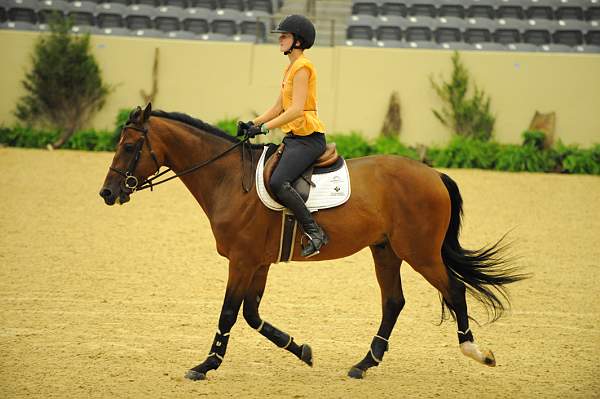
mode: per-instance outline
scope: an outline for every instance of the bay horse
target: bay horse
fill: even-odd
[[[348,202],[338,207],[317,212],[316,218],[331,240],[312,261],[329,260],[349,256],[366,247],[370,248],[374,260],[376,276],[381,290],[382,319],[365,357],[351,368],[347,375],[354,378],[363,378],[367,370],[381,363],[396,321],[405,304],[400,275],[401,263],[405,261],[441,293],[443,321],[446,308],[458,324],[458,343],[463,354],[489,366],[496,365],[492,351],[478,349],[470,329],[465,294],[467,290],[485,305],[493,321],[510,305],[504,285],[526,278],[511,267],[504,254],[507,247],[498,243],[479,250],[463,249],[458,241],[462,214],[462,199],[456,183],[449,177],[419,162],[396,156],[370,156],[347,160],[353,191]],[[149,103],[145,109],[135,108],[123,128],[116,152],[100,193],[106,204],[126,203],[134,191],[154,186],[151,176],[163,166],[172,169],[188,188],[208,217],[219,254],[229,260],[228,282],[216,332],[208,357],[200,364],[187,371],[186,377],[192,380],[204,380],[208,371],[217,369],[224,359],[231,330],[243,305],[243,317],[250,326],[278,346],[292,353],[309,366],[313,365],[312,348],[307,344],[297,344],[291,336],[261,318],[259,309],[271,263],[276,262],[281,229],[280,214],[265,207],[257,195],[255,186],[244,185],[245,165],[250,160],[253,171],[263,147],[246,143],[210,125],[184,114],[153,111]],[[301,262],[298,233],[292,259]]]

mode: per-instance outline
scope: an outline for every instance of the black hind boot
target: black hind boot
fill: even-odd
[[[308,238],[307,244],[302,247],[301,256],[306,257],[310,257],[319,254],[322,246],[328,243],[328,238],[326,234],[320,226],[315,221],[298,192],[287,182],[282,185],[280,190],[276,194],[280,202],[293,212],[300,224],[305,234]]]

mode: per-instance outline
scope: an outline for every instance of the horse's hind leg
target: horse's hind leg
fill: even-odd
[[[400,272],[400,268],[402,261],[393,251],[389,243],[387,241],[381,244],[375,245],[370,247],[374,259],[377,279],[381,290],[382,310],[382,319],[377,334],[373,337],[370,348],[365,357],[357,364],[352,367],[347,375],[354,378],[362,378],[368,369],[379,365],[383,358],[384,353],[388,350],[388,340],[400,313],[405,303],[405,299],[402,290]]]
[[[293,354],[305,363],[312,367],[313,365],[312,351],[309,345],[306,344],[298,345],[290,335],[280,330],[269,323],[261,319],[259,312],[259,307],[264,291],[269,270],[269,266],[262,266],[255,274],[251,284],[245,296],[243,304],[243,314],[245,319],[249,325],[276,345],[281,348],[285,349]]]
[[[461,352],[465,355],[483,364],[490,366],[495,366],[495,359],[493,353],[488,350],[482,352],[474,342],[473,335],[469,327],[469,322],[466,299],[466,291],[464,283],[449,274],[448,270],[444,264],[441,255],[427,261],[421,261],[411,264],[415,270],[425,277],[425,279],[440,291],[446,304],[455,315],[458,328],[458,339]]]

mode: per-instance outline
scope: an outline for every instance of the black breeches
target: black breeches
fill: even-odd
[[[285,148],[279,162],[272,175],[270,182],[271,192],[277,196],[285,182],[292,183],[325,151],[326,145],[325,134],[316,132],[307,136],[286,136],[283,140]]]

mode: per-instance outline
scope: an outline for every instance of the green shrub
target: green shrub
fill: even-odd
[[[549,151],[542,151],[530,145],[519,146],[517,145],[504,145],[498,155],[495,166],[497,170],[518,172],[522,171],[535,172],[549,172],[556,169],[556,160]]]
[[[523,141],[523,146],[531,146],[539,150],[544,150],[544,145],[546,138],[546,134],[541,131],[526,131],[522,133]]]
[[[15,125],[14,127],[2,131],[2,135],[1,142],[9,146],[19,147],[40,148],[45,147],[50,142],[58,137],[58,131],[50,131],[36,130],[32,128],[19,125]]]
[[[571,151],[566,155],[562,161],[562,170],[569,173],[586,174],[593,174],[600,175],[600,144],[598,144],[589,149],[580,149],[576,151]]]
[[[61,131],[61,138],[54,145],[60,148],[74,132],[79,131],[104,104],[107,96],[112,89],[103,82],[100,69],[91,51],[89,34],[75,35],[71,33],[72,21],[68,19],[60,19],[50,18],[50,33],[41,35],[37,40],[31,59],[32,65],[22,82],[25,93],[17,102],[15,114],[21,122],[38,127],[48,126]]]
[[[445,126],[451,129],[453,133],[462,136],[485,140],[491,139],[495,123],[495,119],[490,110],[491,99],[481,90],[474,86],[472,97],[468,97],[470,85],[469,73],[460,58],[459,53],[455,52],[452,57],[453,71],[450,81],[437,83],[431,76],[430,81],[433,88],[444,104],[440,111],[432,110],[436,118]]]
[[[373,154],[373,149],[362,135],[356,132],[352,132],[349,134],[327,134],[327,141],[331,143],[335,142],[337,147],[337,151],[343,156],[348,159],[365,156]]]
[[[381,154],[387,154],[398,155],[417,160],[420,159],[416,150],[408,147],[401,142],[395,137],[383,136],[379,136],[373,144],[372,149],[374,153]]]
[[[216,122],[216,127],[217,127],[222,130],[229,134],[229,135],[236,136],[237,132],[237,124],[239,119],[237,118],[225,118]]]
[[[494,142],[486,142],[467,137],[455,136],[446,147],[430,149],[427,154],[427,158],[431,160],[432,164],[436,167],[455,168],[473,168],[490,169],[494,167],[500,146]]]

